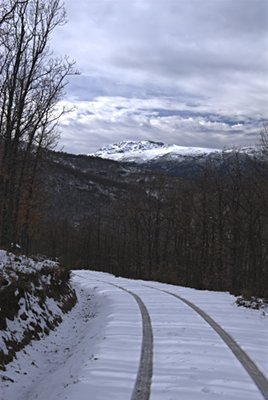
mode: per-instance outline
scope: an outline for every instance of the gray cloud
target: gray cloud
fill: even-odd
[[[179,102],[171,98],[147,98],[143,99],[118,97],[99,97],[91,101],[64,102],[65,107],[75,104],[75,108],[62,119],[62,127],[64,134],[66,150],[71,152],[75,142],[76,153],[89,153],[96,150],[100,145],[123,140],[141,140],[152,139],[166,142],[170,144],[177,143],[187,146],[193,145],[208,147],[229,147],[233,145],[251,145],[257,140],[256,119],[243,119],[234,113],[232,116],[221,113],[211,113],[203,106],[194,106]],[[261,119],[257,122],[260,130],[262,121]]]
[[[67,54],[76,59],[82,75],[71,78],[65,100],[76,105],[77,110],[62,121],[62,142],[68,151],[79,152],[89,152],[106,143],[124,139],[148,139],[193,146],[220,147],[233,144],[246,145],[256,141],[262,121],[268,117],[268,4],[266,0],[102,0],[95,1],[80,0],[65,0],[69,23],[57,32],[51,44],[57,53]]]

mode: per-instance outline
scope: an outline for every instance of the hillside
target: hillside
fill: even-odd
[[[106,146],[95,153],[90,155],[76,155],[60,152],[48,152],[43,164],[44,175],[43,179],[46,183],[49,198],[48,213],[55,217],[67,218],[76,222],[88,215],[91,215],[101,208],[104,213],[119,199],[128,198],[133,193],[146,191],[145,184],[157,180],[161,175],[168,185],[172,176],[191,179],[198,177],[208,164],[224,168],[238,156],[240,161],[246,166],[258,152],[253,148],[246,148],[239,150],[229,150],[223,151],[215,149],[180,147],[176,145],[169,146],[159,142],[145,141],[135,142],[125,141],[114,145]]]
[[[75,155],[59,152],[49,152],[43,163],[43,180],[46,184],[48,196],[48,204],[47,211],[50,217],[54,217],[67,218],[71,221],[77,222],[89,215],[95,214],[97,210],[101,209],[103,213],[109,212],[109,208],[120,199],[127,198],[134,192],[144,191],[142,184],[144,180],[154,180],[154,175],[135,165],[131,165],[110,160],[83,155]]]
[[[38,225],[32,217],[31,252],[37,252],[61,259],[64,264],[74,268],[89,267],[130,277],[153,279],[205,289],[228,290],[236,294],[244,294],[249,298],[253,295],[267,297],[268,263],[266,248],[268,223],[266,210],[267,186],[267,164],[252,151],[204,152],[176,157],[167,161],[162,156],[142,163],[109,160],[100,157],[52,152],[48,152],[43,160],[40,178],[40,189],[44,194],[38,216]],[[159,144],[147,143],[128,145],[127,151],[132,148],[140,154],[164,146]]]

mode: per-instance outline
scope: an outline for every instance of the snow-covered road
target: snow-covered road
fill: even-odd
[[[18,354],[17,360],[10,364],[4,374],[6,379],[1,385],[0,396],[1,400],[57,400],[107,400],[113,398],[117,400],[175,400],[179,399],[188,400],[198,399],[215,400],[258,400],[264,397],[242,365],[214,329],[194,310],[179,299],[162,290],[174,293],[195,304],[217,322],[241,347],[267,378],[268,372],[268,316],[259,311],[239,308],[234,304],[235,298],[227,293],[203,291],[151,282],[129,280],[102,273],[89,271],[75,271],[73,278],[79,297],[79,301],[75,308],[68,314],[62,324],[46,338],[27,347]],[[148,386],[150,394],[145,397],[139,392],[139,385]],[[148,314],[147,327],[144,332],[144,322],[143,307]],[[149,368],[141,369],[147,361]],[[141,376],[137,378],[138,371],[141,371]],[[152,351],[146,352],[150,346]],[[152,329],[150,338],[150,324]]]

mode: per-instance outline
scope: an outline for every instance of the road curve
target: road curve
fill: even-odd
[[[146,285],[152,289],[158,290],[165,293],[170,295],[180,300],[186,304],[199,314],[218,334],[225,343],[230,349],[247,372],[258,388],[265,400],[268,400],[268,380],[246,353],[226,331],[214,320],[210,316],[197,306],[195,304],[176,294],[171,292]]]
[[[108,282],[104,282],[110,285],[118,288],[126,292],[132,296],[136,301],[139,307],[142,316],[143,332],[141,352],[139,367],[135,384],[134,388],[132,393],[131,400],[149,400],[150,398],[151,385],[153,370],[153,334],[151,321],[149,313],[145,305],[139,296],[131,291],[120,286]]]

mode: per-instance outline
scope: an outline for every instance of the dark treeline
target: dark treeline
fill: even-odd
[[[210,163],[203,167],[199,177],[193,180],[178,178],[166,178],[161,175],[149,180],[143,179],[143,191],[130,192],[128,197],[117,201],[105,214],[101,208],[93,217],[88,217],[75,227],[67,220],[52,221],[44,226],[40,234],[44,237],[38,242],[43,244],[40,250],[54,257],[60,257],[65,264],[73,268],[92,268],[134,278],[152,279],[205,289],[226,290],[236,294],[268,296],[268,215],[267,211],[268,187],[266,164],[241,157],[238,153],[233,153],[232,157],[225,155],[221,167]]]

